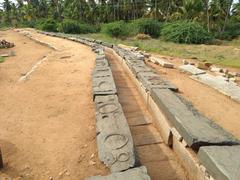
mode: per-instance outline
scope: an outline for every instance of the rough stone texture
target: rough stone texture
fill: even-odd
[[[110,95],[108,96],[96,96],[94,102],[95,102],[96,112],[97,139],[98,151],[99,159],[105,163],[110,168],[111,172],[118,172],[126,170],[135,166],[136,160],[134,147],[132,138],[130,130],[126,119],[123,113],[122,108],[118,101],[117,95]]]
[[[89,177],[85,179],[87,180],[150,180],[152,179],[148,176],[146,167],[142,166],[137,168],[127,170],[127,171],[116,173],[111,174],[107,176],[101,176]]]
[[[113,46],[113,44],[106,42],[102,42],[102,45],[107,47],[112,48]]]
[[[143,72],[145,73],[138,73],[137,77],[138,77],[139,80],[148,91],[152,91],[150,90],[154,88],[165,89],[170,89],[174,91],[178,91],[178,89],[177,87],[173,85],[169,82],[161,78],[160,75],[156,74],[152,72],[145,72],[147,73]]]
[[[201,147],[198,153],[198,157],[200,161],[205,167],[212,177],[216,180],[239,180],[240,178],[240,146],[210,146],[208,147]]]
[[[112,74],[111,69],[108,67],[104,68],[95,68],[93,72],[93,78],[92,82],[93,84],[93,97],[95,97],[97,95],[105,95],[116,94],[117,92],[114,80]]]
[[[200,146],[211,145],[228,145],[239,144],[239,141],[237,140],[230,134],[225,131],[220,127],[213,122],[202,115],[187,102],[168,89],[152,89],[151,94],[152,97],[158,106],[163,112],[168,119],[174,126],[178,131],[190,147],[194,149],[194,150],[198,150]]]
[[[96,60],[101,60],[105,59],[105,55],[101,55],[97,54],[96,56]]]
[[[150,57],[150,61],[152,62],[160,65],[167,68],[174,68],[174,65],[171,63],[167,62],[162,59],[154,57]]]
[[[145,66],[145,65],[144,61],[138,60],[128,60],[127,58],[126,63],[130,69],[135,65],[136,66]]]
[[[109,63],[108,63],[107,59],[103,59],[99,60],[96,60],[96,65],[95,63],[96,68],[100,68],[109,67]]]
[[[223,79],[225,78],[222,78],[208,74],[200,74],[202,75],[191,76],[191,78],[209,86],[215,89],[224,94],[237,101],[240,102],[240,88],[236,83],[232,82],[228,82]]]
[[[134,75],[136,76],[139,74],[137,73],[146,72],[152,72],[152,69],[148,67],[145,65],[138,65],[140,66],[136,65],[133,65],[132,68],[130,68]]]
[[[178,68],[183,71],[184,71],[193,75],[205,74],[206,72],[200,69],[199,69],[196,67],[192,65],[182,65]]]

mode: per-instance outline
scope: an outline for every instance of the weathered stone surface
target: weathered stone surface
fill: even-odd
[[[126,64],[127,64],[129,68],[133,68],[131,67],[135,65],[136,66],[145,66],[145,65],[144,61],[140,60],[126,60]]]
[[[202,146],[209,145],[230,145],[239,144],[239,141],[234,138],[233,136],[225,131],[220,127],[213,122],[202,115],[187,102],[168,89],[152,89],[151,94],[152,97],[160,109],[163,111],[165,115],[178,131],[190,147],[197,150]]]
[[[131,69],[134,75],[136,76],[139,74],[137,73],[146,72],[152,72],[152,69],[148,67],[145,65],[138,65],[140,66],[136,65],[134,65],[129,69]]]
[[[106,42],[102,42],[102,45],[107,47],[112,48],[113,46],[113,44]]]
[[[166,61],[161,58],[151,57],[150,56],[150,61],[156,64],[158,64],[164,67],[169,68],[174,68],[174,65],[173,64]]]
[[[98,55],[97,53],[96,58],[96,60],[102,60],[106,58],[105,55]]]
[[[188,65],[190,64],[186,65],[183,65],[179,66],[179,69],[186,72],[194,75],[205,74],[206,72],[200,69],[199,69],[196,67],[192,65]]]
[[[178,89],[177,87],[173,85],[169,82],[161,78],[160,75],[157,74],[152,72],[145,72],[141,73],[138,73],[137,77],[139,80],[148,91],[152,91],[150,90],[154,88],[165,89],[170,89],[174,91],[178,91]]]
[[[93,78],[92,82],[93,84],[93,97],[95,97],[97,95],[105,95],[116,94],[117,92],[114,80],[112,74],[111,69],[108,67],[104,68],[95,68],[93,72]]]
[[[191,76],[191,78],[209,86],[215,89],[224,94],[237,101],[240,102],[240,88],[236,83],[232,82],[228,82],[223,79],[225,78],[219,78],[219,77],[208,74],[200,74],[202,75]]]
[[[111,174],[107,176],[101,176],[89,177],[85,179],[87,180],[150,180],[152,179],[148,176],[146,167],[142,166],[137,168],[127,170],[127,171],[116,173]]]
[[[95,63],[96,68],[100,68],[109,67],[109,63],[108,63],[107,59],[103,59],[99,60],[96,60],[96,65]]]
[[[94,102],[95,102],[96,112],[97,137],[98,153],[100,160],[102,161],[110,168],[111,172],[118,172],[126,170],[135,166],[136,160],[134,147],[132,138],[130,130],[126,119],[123,113],[122,108],[118,101],[117,95],[110,95],[108,96],[96,96]]]
[[[205,167],[212,177],[216,180],[239,180],[240,178],[240,146],[210,146],[208,147],[201,147],[198,153],[198,157],[200,161]]]

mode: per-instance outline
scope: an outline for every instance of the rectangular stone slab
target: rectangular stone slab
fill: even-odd
[[[142,72],[138,73],[137,77],[139,80],[148,91],[152,91],[150,90],[154,88],[165,89],[169,89],[174,91],[178,91],[178,88],[169,82],[165,80],[159,75],[155,73],[151,72]]]
[[[173,64],[168,62],[161,58],[151,57],[150,56],[150,60],[155,63],[161,65],[163,67],[170,68],[174,68],[174,65]]]
[[[95,66],[98,68],[110,67],[109,66],[109,64],[107,59],[103,59],[101,60],[96,60],[96,62]]]
[[[186,72],[191,74],[194,75],[205,74],[206,72],[206,71],[199,69],[196,67],[192,65],[183,65],[179,66],[179,69]]]
[[[240,146],[211,146],[207,147],[201,147],[198,153],[198,159],[200,160],[201,164],[203,164],[212,177],[216,180],[239,180],[240,178]]]
[[[236,83],[232,82],[228,82],[224,80],[224,78],[219,77],[211,75],[212,74],[200,74],[202,75],[197,75],[191,76],[191,78],[202,83],[207,85],[211,87],[235,100],[239,102],[240,102],[240,88]]]
[[[92,74],[94,79],[96,77],[100,77],[111,76],[112,78],[112,72],[110,67],[95,67],[95,69],[94,69]]]
[[[141,65],[139,66],[133,65],[131,69],[134,75],[136,76],[139,74],[137,73],[146,72],[153,72],[151,68],[150,68],[145,65]]]
[[[189,147],[193,148],[194,150],[198,150],[200,146],[215,145],[230,145],[239,144],[239,141],[230,134],[225,131],[219,126],[199,113],[196,109],[194,109],[192,105],[185,100],[176,95],[175,93],[167,89],[152,89],[151,94],[153,99],[158,106],[163,112],[167,118],[174,126],[178,131],[187,143]]]
[[[94,99],[96,95],[106,95],[117,94],[117,92],[114,80],[112,76],[101,76],[99,77],[93,76],[92,84],[93,92],[93,99]]]
[[[151,179],[147,173],[147,170],[145,166],[143,166],[136,168],[127,170],[127,171],[116,173],[111,174],[106,176],[99,176],[89,177],[84,180],[151,180]]]
[[[131,133],[126,119],[121,106],[116,95],[112,95],[108,96],[96,96],[95,100],[94,100],[96,112],[96,118],[97,138],[97,142],[99,159],[110,168],[111,172],[118,172],[126,170],[135,166],[136,160],[135,151]]]

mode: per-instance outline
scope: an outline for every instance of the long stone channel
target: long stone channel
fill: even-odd
[[[89,180],[100,180],[104,179],[109,180],[123,180],[127,179],[132,180],[150,180],[148,174],[154,179],[164,179],[229,180],[239,180],[240,174],[240,141],[200,113],[188,102],[181,97],[175,92],[179,89],[163,79],[144,63],[144,56],[138,52],[133,52],[111,44],[92,39],[58,33],[53,33],[39,32],[47,35],[64,38],[91,46],[97,54],[96,62],[96,66],[105,67],[99,69],[95,68],[93,75],[93,98],[96,108],[97,139],[99,157],[110,169],[112,174],[104,177],[98,176],[87,178]],[[103,48],[106,50],[109,62],[105,60]],[[185,167],[186,175],[181,165]]]

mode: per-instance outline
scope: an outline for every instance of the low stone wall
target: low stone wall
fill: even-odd
[[[107,45],[113,53],[120,58],[127,72],[131,74],[133,79],[144,98],[146,103],[157,119],[156,123],[165,143],[169,145],[176,153],[179,157],[181,162],[186,168],[190,179],[221,179],[237,180],[239,179],[240,165],[240,155],[239,146],[240,142],[229,133],[225,131],[212,121],[200,113],[188,102],[176,93],[178,89],[168,81],[164,80],[161,76],[156,73],[144,63],[144,57],[141,53],[124,49],[120,47],[107,43],[90,39],[78,37],[74,37],[74,41],[80,42],[86,45],[94,47],[96,44]],[[69,35],[40,32],[48,35],[71,39]],[[114,88],[111,85],[112,91],[111,98],[113,102],[116,101],[116,97]],[[111,112],[110,108],[120,107],[120,105],[116,102],[114,106],[110,106],[107,111]],[[95,64],[106,66],[106,61],[102,60],[103,61]],[[120,136],[116,139],[120,139],[123,143],[125,138]],[[122,116],[122,121],[125,127],[125,121]],[[115,139],[113,136],[113,142]]]

